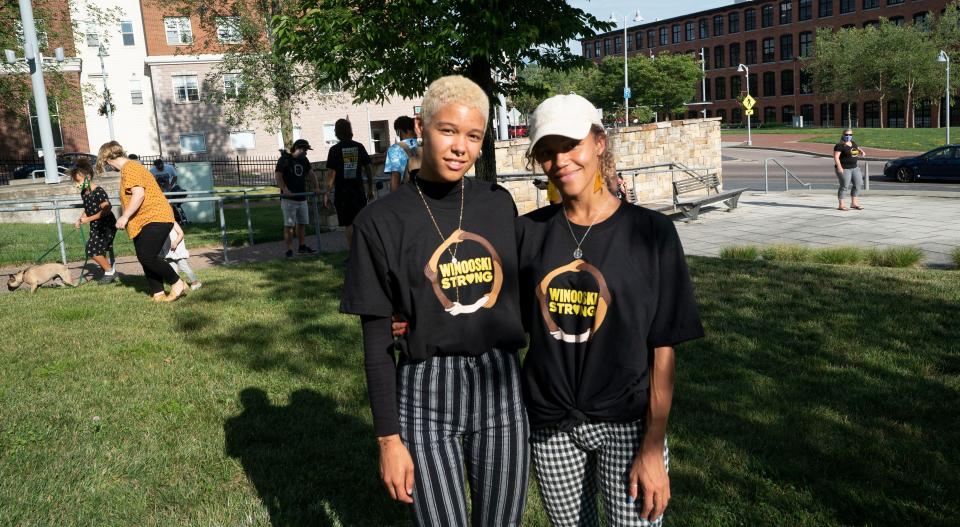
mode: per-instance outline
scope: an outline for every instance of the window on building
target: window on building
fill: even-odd
[[[716,100],[721,100],[726,99],[726,79],[723,77],[718,77],[714,79],[714,92]]]
[[[927,26],[927,12],[921,12],[913,14],[913,21],[914,25],[920,26],[925,30],[929,29]]]
[[[234,99],[239,97],[242,86],[242,80],[239,74],[235,73],[227,73],[222,75],[223,83],[224,96],[229,99]]]
[[[818,0],[818,17],[820,18],[829,17],[833,15],[833,4],[834,0]]]
[[[846,127],[858,127],[857,107],[857,103],[843,103],[841,106],[841,126]]]
[[[725,50],[723,46],[715,46],[713,51],[714,53],[714,68],[723,68],[724,66]]]
[[[721,122],[727,122],[727,113],[725,109],[718,109],[716,112],[716,117],[720,118]]]
[[[691,41],[696,39],[696,29],[694,21],[686,21],[685,24],[685,37],[687,41]]]
[[[327,146],[332,146],[337,144],[338,140],[335,135],[335,123],[325,123],[323,126],[323,137],[325,142]]]
[[[603,42],[604,46],[604,55],[607,56],[611,55],[611,43],[609,38],[605,38]]]
[[[758,73],[749,73],[749,93],[753,94],[755,95],[759,93],[758,84]]]
[[[750,40],[745,43],[745,50],[744,54],[745,58],[745,64],[748,65],[756,64],[757,60],[757,44],[755,40]]]
[[[635,49],[642,49],[643,47],[643,32],[638,31],[634,34],[635,42]]]
[[[890,17],[889,22],[897,26],[902,26],[904,23],[904,17],[900,16]]]
[[[776,107],[772,106],[764,107],[763,116],[763,123],[768,124],[772,124],[776,123],[777,119],[777,111]]]
[[[655,30],[648,30],[647,33],[647,47],[651,48],[656,47],[657,43],[656,42],[656,34]]]
[[[185,154],[194,153],[201,153],[206,152],[206,143],[204,134],[198,133],[189,133],[187,134],[180,134],[179,141],[181,152]]]
[[[793,50],[793,42],[791,34],[780,35],[780,61],[788,61],[794,59]]]
[[[601,43],[599,40],[594,42],[594,56],[598,58],[602,56]]]
[[[175,102],[179,103],[194,102],[199,101],[199,87],[197,75],[174,75],[172,78]]]
[[[666,46],[670,44],[669,37],[669,28],[665,26],[660,28],[659,27],[660,39],[660,46]]]
[[[879,28],[879,21],[875,20],[869,20],[865,22],[864,21],[863,26],[865,28]]]
[[[728,32],[732,34],[740,32],[740,16],[739,12],[731,12],[728,16]]]
[[[681,24],[674,24],[672,27],[672,43],[677,44],[681,43]]]
[[[711,70],[710,57],[710,48],[705,46],[702,50],[702,55],[700,51],[694,53],[694,57],[703,60],[704,65],[704,69]]]
[[[857,26],[854,24],[844,24],[840,27],[843,29],[853,29]]]
[[[800,112],[802,116],[804,121],[804,125],[813,125],[814,121],[814,106],[811,104],[804,104],[800,106]]]
[[[731,67],[737,67],[740,63],[740,43],[730,43],[729,46],[729,62]]]
[[[622,37],[618,36],[614,38],[614,47],[615,53],[619,54],[623,51],[622,46],[623,45],[622,41]]]
[[[774,7],[772,4],[768,4],[761,7],[761,27],[765,28],[773,26],[774,14]]]
[[[781,70],[780,89],[780,94],[783,96],[794,95],[794,74],[793,70]]]
[[[178,45],[189,44],[193,41],[191,22],[188,17],[164,17],[164,24],[166,35],[166,40],[168,45]]]
[[[905,127],[904,106],[901,101],[890,101],[888,104],[888,122],[887,126],[890,128],[901,128]]]
[[[803,21],[812,19],[812,0],[798,0],[798,21]]]
[[[246,130],[242,131],[234,131],[230,132],[230,140],[232,148],[236,150],[251,150],[255,148],[255,132],[251,130]]]
[[[86,29],[85,34],[87,46],[93,48],[99,48],[100,44],[99,33],[99,25],[95,22],[86,22]]]
[[[904,0],[887,0],[886,3],[888,6],[893,5],[898,5],[904,3]]]
[[[809,32],[801,32],[799,35],[799,56],[802,58],[811,56],[813,43],[814,39],[813,33],[808,31]]]
[[[879,8],[880,4],[880,0],[863,0],[863,10]]]
[[[802,69],[801,68],[799,83],[800,81],[799,93],[802,95],[813,94],[812,83],[812,75],[808,72]]]
[[[738,98],[742,91],[742,80],[739,75],[735,75],[730,77],[730,98]]]
[[[711,90],[712,86],[710,82],[704,82],[701,87],[705,90],[703,101],[707,101],[712,100],[711,94]]]
[[[240,17],[232,16],[225,17],[216,17],[217,37],[219,42],[229,44],[237,44],[242,42],[242,35],[240,29]]]
[[[756,30],[756,15],[755,10],[751,8],[744,11],[744,30],[747,31]]]
[[[131,104],[136,105],[143,105],[143,97],[141,85],[141,81],[138,79],[131,79],[129,82],[129,86],[131,98]]]
[[[589,43],[585,43],[583,46],[583,56],[587,58],[592,58],[592,45]]]
[[[63,149],[63,140],[59,117],[59,108],[56,100],[48,97],[47,99],[48,109],[54,144],[54,148]],[[35,150],[40,150],[42,146],[36,107],[35,100],[31,97],[28,102],[28,107],[33,145]]]
[[[795,111],[794,106],[790,105],[784,105],[781,110],[781,122],[785,124],[792,124]]]
[[[121,21],[121,29],[122,41],[124,46],[134,46],[135,44],[134,30],[132,21]]]
[[[705,39],[709,37],[709,33],[708,20],[705,18],[703,18],[698,20],[699,28],[699,36],[701,39]]]
[[[880,105],[878,101],[868,101],[864,103],[864,126],[869,127],[879,128],[881,124],[880,113]]]
[[[775,62],[776,59],[775,54],[775,46],[773,37],[769,37],[762,40],[762,61],[765,63],[771,62]]]
[[[785,0],[780,2],[779,7],[779,22],[781,25],[791,23],[793,15],[793,4],[792,0]]]
[[[763,72],[763,96],[767,97],[771,97],[776,96],[776,73],[771,71]]]
[[[731,123],[738,124],[742,123],[742,114],[741,109],[739,107],[731,109]]]
[[[820,105],[820,126],[825,127],[831,127],[835,126],[835,119],[834,115],[835,111],[835,105],[832,103],[825,103]]]
[[[716,15],[713,19],[713,34],[715,37],[724,35],[724,21],[725,19],[723,15]]]
[[[842,14],[850,13],[855,11],[855,4],[856,0],[840,0],[839,5],[839,12]]]

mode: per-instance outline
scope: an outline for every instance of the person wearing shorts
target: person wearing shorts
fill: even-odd
[[[327,190],[334,188],[334,205],[336,209],[339,226],[344,227],[348,247],[351,247],[354,219],[373,197],[373,178],[370,158],[363,145],[353,140],[352,126],[349,120],[341,119],[335,122],[335,134],[339,142],[330,148],[326,164],[327,174]],[[361,171],[366,174],[366,194],[361,176]],[[324,194],[324,208],[329,206],[328,194]]]
[[[319,195],[320,191],[318,180],[312,171],[310,163],[306,156],[306,152],[311,149],[310,145],[305,139],[299,139],[293,143],[290,153],[282,152],[281,156],[276,165],[275,174],[276,180],[281,192],[281,207],[284,224],[284,238],[286,245],[286,257],[290,258],[294,256],[293,247],[293,236],[295,231],[299,243],[297,252],[301,254],[308,254],[316,252],[305,244],[305,229],[309,221],[307,202],[307,196],[297,194],[305,194],[307,178],[311,180],[315,192]]]

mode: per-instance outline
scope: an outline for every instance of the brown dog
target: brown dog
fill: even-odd
[[[29,284],[31,294],[44,283],[53,279],[59,277],[63,283],[76,287],[76,283],[72,278],[68,269],[65,265],[57,263],[47,263],[29,267],[15,274],[10,274],[7,285],[9,290],[14,290],[24,283]]]

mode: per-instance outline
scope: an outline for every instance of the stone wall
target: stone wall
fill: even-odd
[[[608,147],[613,149],[619,170],[675,163],[692,168],[708,168],[716,170],[722,180],[720,118],[658,122],[609,132]],[[545,191],[537,192],[530,181],[539,170],[535,166],[533,175],[528,171],[525,153],[529,145],[528,137],[497,142],[497,171],[501,176],[501,183],[512,192],[522,214],[546,203]],[[665,168],[656,173],[626,173],[625,180],[627,187],[635,189],[639,203],[663,203],[672,201],[672,174]],[[524,177],[502,178],[503,174],[530,174]],[[689,177],[681,172],[676,172],[676,178]]]

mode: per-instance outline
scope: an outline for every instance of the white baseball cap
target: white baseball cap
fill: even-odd
[[[593,125],[603,126],[598,110],[584,97],[572,93],[565,95],[556,95],[545,100],[534,111],[530,120],[531,125],[530,142],[527,153],[531,153],[535,145],[541,138],[551,135],[557,135],[573,139],[580,140],[588,135]]]

